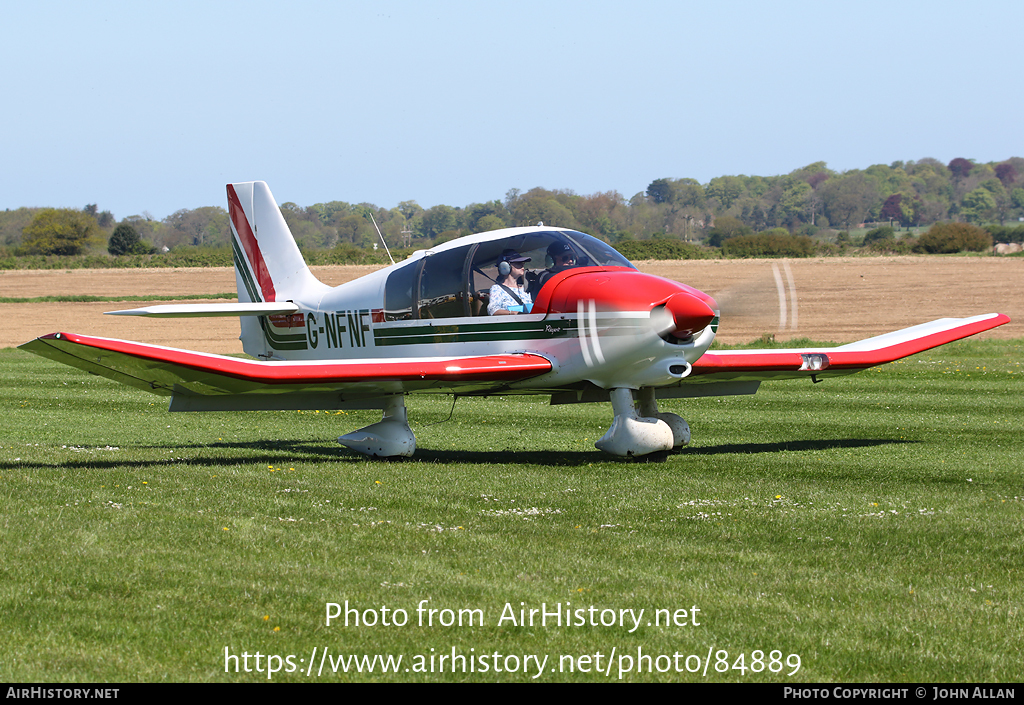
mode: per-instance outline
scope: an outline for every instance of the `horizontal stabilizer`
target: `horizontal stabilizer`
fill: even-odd
[[[251,302],[204,304],[177,304],[157,305],[133,309],[105,312],[108,315],[141,316],[159,318],[214,317],[261,316],[298,313],[298,305],[287,301],[282,302]]]

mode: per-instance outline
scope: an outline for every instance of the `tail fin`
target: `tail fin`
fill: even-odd
[[[226,186],[232,237],[232,244],[239,302],[279,302],[290,301],[313,308],[330,288],[316,279],[307,266],[266,182],[231,183]],[[262,357],[273,356],[272,350],[298,349],[297,336],[280,334],[266,317],[242,317],[241,322],[241,339],[246,353]]]
[[[227,184],[227,192],[239,301],[266,302],[316,299],[329,288],[314,277],[305,262],[266,182],[257,182]]]

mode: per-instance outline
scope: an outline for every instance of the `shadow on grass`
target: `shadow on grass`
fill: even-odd
[[[596,463],[621,462],[632,463],[664,462],[676,456],[798,452],[859,448],[897,444],[918,443],[918,441],[882,439],[826,439],[769,443],[731,444],[703,447],[687,447],[676,451],[655,453],[642,457],[619,458],[597,450],[583,451],[517,451],[509,449],[502,452],[492,451],[438,451],[427,449],[417,449],[414,461],[444,463],[506,464],[550,466],[578,466]]]
[[[128,466],[141,468],[183,466],[196,466],[236,467],[257,464],[278,464],[299,459],[314,461],[346,462],[351,463],[364,461],[363,457],[339,446],[334,448],[305,441],[258,441],[246,443],[232,443],[156,445],[124,447],[124,450],[151,450],[165,452],[182,453],[186,455],[144,459],[119,459],[116,455],[106,458],[83,456],[52,462],[0,462],[0,470],[12,470],[30,468],[95,469],[108,469]],[[246,451],[239,455],[221,455],[210,451],[215,449]]]
[[[518,466],[577,467],[601,463],[656,463],[668,461],[677,456],[701,456],[818,451],[920,443],[911,440],[873,439],[823,439],[769,443],[728,444],[716,446],[691,446],[678,451],[658,453],[636,458],[618,458],[597,450],[581,451],[529,451],[509,449],[498,451],[444,450],[417,449],[414,458],[371,459],[342,447],[330,447],[306,441],[267,441],[181,445],[133,446],[135,450],[146,449],[198,454],[179,457],[125,460],[84,457],[53,462],[0,462],[0,471],[30,468],[107,469],[127,466],[140,467],[169,467],[178,465],[232,467],[260,464],[272,464],[302,460],[350,464],[378,460],[391,463],[430,463],[446,465],[475,464],[514,464]],[[208,452],[215,449],[244,451],[244,455],[228,456]]]
[[[879,439],[821,439],[817,440],[800,440],[770,443],[729,444],[705,447],[697,446],[686,447],[680,451],[680,455],[701,455],[746,454],[815,451],[872,447],[887,445],[917,444],[921,441],[909,440]]]
[[[531,451],[508,449],[501,451],[472,451],[417,449],[415,457],[408,460],[440,464],[476,464],[560,467],[576,467],[596,463],[614,462],[622,460],[596,450],[588,451]]]

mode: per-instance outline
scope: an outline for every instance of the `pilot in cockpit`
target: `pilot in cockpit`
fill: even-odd
[[[577,266],[576,257],[576,253],[568,243],[563,240],[556,240],[548,246],[546,253],[551,262],[550,266],[540,274],[538,281],[538,286],[542,287],[550,277],[558,273]]]
[[[530,312],[534,303],[526,288],[525,275],[525,265],[532,258],[523,256],[518,252],[512,249],[506,249],[498,261],[498,277],[495,284],[490,288],[488,305],[487,310],[489,315],[512,315]]]

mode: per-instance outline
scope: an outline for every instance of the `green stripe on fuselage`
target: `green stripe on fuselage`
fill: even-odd
[[[260,316],[258,320],[272,348],[279,350],[307,350],[308,346],[305,333],[284,335],[277,334],[265,316]]]
[[[574,321],[564,320],[547,321],[546,320],[525,322],[520,321],[430,325],[407,326],[383,328],[374,328],[374,344],[378,346],[501,341],[561,338],[576,334]]]

